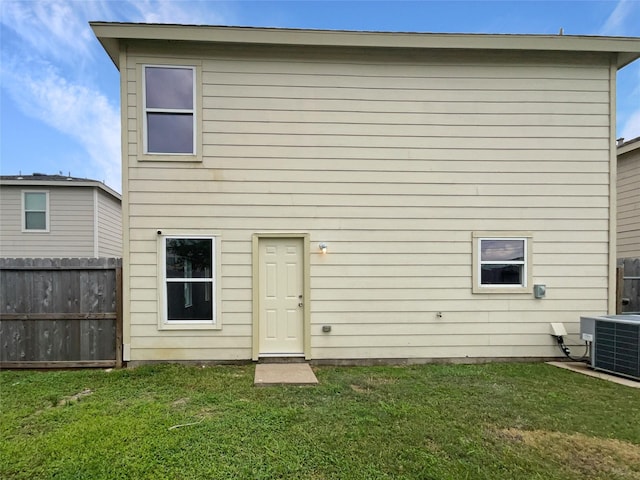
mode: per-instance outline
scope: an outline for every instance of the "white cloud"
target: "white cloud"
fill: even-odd
[[[625,25],[633,6],[631,0],[620,0],[601,28],[599,34],[602,35],[623,35]]]
[[[94,70],[99,47],[87,22],[87,7],[96,7],[90,2],[71,2],[58,0],[27,2],[9,0],[3,4],[2,25],[11,30],[10,47],[3,45],[3,60],[0,72],[2,87],[26,115],[39,120],[55,129],[78,144],[86,151],[87,161],[91,164],[92,178],[100,179],[116,189],[120,190],[120,120],[117,101],[110,101],[92,84],[91,75],[85,73]]]
[[[617,100],[618,137],[623,137],[628,139],[640,136],[640,60],[626,67],[618,73]],[[599,34],[603,35],[624,36],[638,36],[640,24],[640,2],[636,0],[619,0],[609,16],[600,29]]]
[[[178,2],[170,0],[143,0],[132,3],[136,10],[141,22],[148,23],[198,24],[223,24],[223,17],[206,6],[206,3],[198,2]]]
[[[0,66],[0,84],[24,113],[52,127],[83,147],[92,165],[93,178],[103,179],[114,188],[120,189],[120,120],[118,98],[110,99],[95,85],[102,67],[113,68],[87,23],[92,20],[167,23],[223,23],[223,18],[211,8],[212,4],[205,2],[181,2],[165,0],[96,0],[92,1],[56,0],[25,1],[21,0],[0,0],[0,22],[3,28],[2,59]]]
[[[36,74],[27,74],[3,72],[3,80],[15,100],[25,113],[44,122],[77,141],[86,151],[91,162],[99,173],[93,177],[104,181],[109,185],[120,190],[120,118],[118,106],[113,104],[100,92],[85,86],[72,83],[58,75],[54,69],[49,67]]]
[[[634,86],[626,92],[626,96],[619,94],[617,99],[621,126],[619,133],[620,136],[628,140],[640,136],[640,60],[637,60],[635,63],[627,67],[630,71],[625,73],[629,83]]]
[[[24,43],[44,57],[54,57],[56,61],[73,62],[76,55],[89,56],[91,51],[92,33],[83,15],[85,3],[73,3],[59,0],[24,2],[25,1],[6,0],[3,5],[0,20],[2,24],[16,33]]]
[[[633,138],[640,137],[640,109],[639,109],[631,115],[627,120],[624,125],[621,131],[620,136],[624,138],[625,140],[629,140]]]

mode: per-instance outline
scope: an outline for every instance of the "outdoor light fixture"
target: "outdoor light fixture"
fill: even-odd
[[[327,252],[327,244],[323,242],[320,242],[318,246],[322,254],[326,254]]]

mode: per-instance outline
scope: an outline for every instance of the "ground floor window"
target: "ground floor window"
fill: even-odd
[[[201,324],[216,325],[215,275],[216,243],[215,238],[209,237],[190,237],[168,236],[163,238],[163,305],[165,324]]]
[[[531,288],[530,272],[531,268],[531,234],[511,234],[504,232],[475,232],[473,236],[473,292],[480,293],[530,292]]]

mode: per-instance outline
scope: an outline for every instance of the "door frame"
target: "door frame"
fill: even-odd
[[[260,353],[259,351],[260,329],[259,321],[260,317],[259,269],[259,243],[261,239],[278,238],[302,239],[303,249],[302,259],[303,303],[302,321],[303,323],[303,338],[304,358],[307,360],[311,360],[310,310],[310,237],[309,233],[290,232],[269,232],[265,233],[254,233],[252,237],[252,361],[258,361]]]

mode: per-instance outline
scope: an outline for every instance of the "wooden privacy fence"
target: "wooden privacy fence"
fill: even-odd
[[[617,302],[616,313],[640,312],[640,258],[620,258],[617,262]]]
[[[120,367],[122,363],[122,264],[120,258],[0,258],[0,367],[9,368],[112,367]]]

